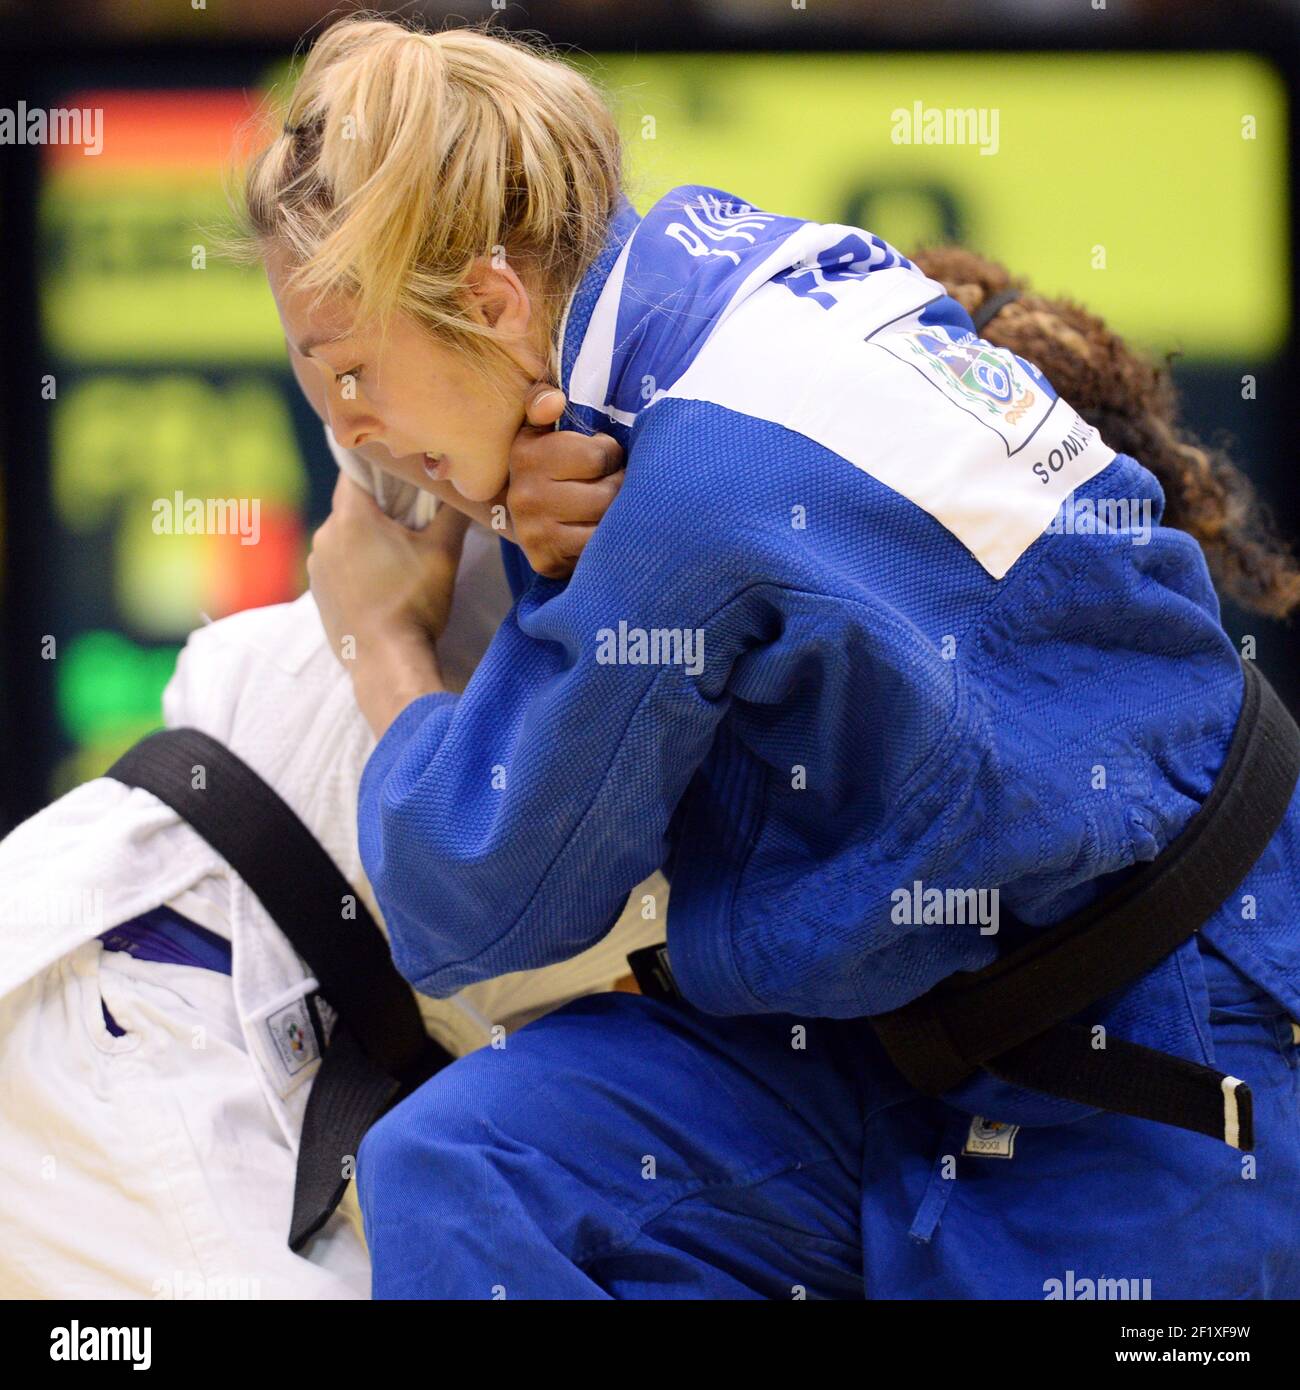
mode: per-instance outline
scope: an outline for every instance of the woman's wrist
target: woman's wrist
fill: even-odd
[[[427,694],[445,692],[433,644],[425,634],[413,630],[358,642],[356,654],[350,669],[357,704],[377,739],[381,738],[400,713],[415,700]]]

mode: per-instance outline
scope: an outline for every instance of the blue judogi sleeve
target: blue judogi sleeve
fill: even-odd
[[[665,862],[671,814],[710,746],[728,704],[726,677],[739,649],[759,639],[729,607],[731,575],[711,562],[717,544],[694,501],[679,493],[671,512],[651,516],[635,488],[612,508],[568,584],[534,577],[500,628],[464,695],[432,694],[410,704],[386,732],[365,770],[358,806],[362,856],[384,912],[399,969],[421,991],[441,997],[478,979],[565,959],[599,940],[615,921],[633,887]],[[687,643],[676,664],[638,664],[634,658],[638,632]],[[641,457],[642,467],[653,470],[658,460]]]
[[[415,701],[389,728],[366,769],[360,796],[361,849],[390,931],[395,960],[404,975],[423,992],[442,997],[476,980],[569,958],[599,940],[614,923],[633,887],[661,864],[666,855],[665,831],[675,804],[711,739],[724,704],[694,693],[676,671],[620,671],[612,679],[575,650],[581,639],[571,625],[547,614],[540,641],[527,634],[532,613],[526,609],[505,622],[465,695],[434,694]]]
[[[786,1002],[776,994],[766,1006],[728,968],[726,824],[746,825],[764,791],[763,743],[772,738],[781,764],[770,771],[786,785],[794,762],[810,763],[817,786],[798,807],[835,837],[860,841],[886,811],[893,780],[932,746],[952,715],[952,676],[925,635],[888,614],[859,584],[852,600],[834,592],[833,564],[790,523],[788,487],[771,463],[799,449],[846,487],[844,517],[865,506],[857,475],[832,453],[771,424],[700,403],[664,402],[638,422],[626,482],[567,584],[534,578],[502,625],[463,696],[432,694],[413,702],[386,732],[365,770],[359,800],[360,849],[389,928],[396,964],[419,990],[441,996],[482,978],[566,959],[604,936],[635,886],[668,859],[674,814],[690,787],[692,804],[718,807],[723,829],[689,848],[693,883],[717,865],[717,891],[698,895],[698,922],[685,894],[673,909],[692,937],[706,934],[710,1003],[720,1011],[748,1012]],[[739,734],[752,746],[737,753],[735,727],[718,740],[736,686],[765,726]],[[874,696],[896,700],[906,684],[904,708],[888,726],[860,717]],[[825,787],[846,781],[867,786],[874,813],[851,791],[829,811]],[[776,867],[817,893],[818,861]],[[784,754],[781,730],[805,725],[814,743]],[[818,954],[816,938],[789,949]],[[886,742],[890,767],[876,766]]]

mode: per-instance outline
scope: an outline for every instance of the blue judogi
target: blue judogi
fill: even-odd
[[[499,1051],[485,1048],[458,1061],[380,1122],[360,1146],[359,1193],[374,1264],[373,1295],[384,1298],[1222,1298],[1294,1297],[1300,1286],[1300,1079],[1289,1025],[1272,1002],[1206,947],[1203,1016],[1217,1066],[1250,1079],[1256,1102],[1258,1151],[1246,1156],[1205,1137],[1122,1116],[1099,1114],[1072,1124],[1019,1130],[1009,1159],[963,1154],[972,1120],[946,1104],[907,1092],[862,1021],[808,1020],[803,1024],[781,1015],[720,1018],[622,993],[588,997],[526,1027]]]
[[[869,1293],[969,1291],[963,1255],[939,1250],[967,1191],[984,1193],[983,1223],[1010,1222],[1017,1172],[1042,1217],[1035,1249],[1054,1271],[1072,1247],[1053,1245],[1054,1175],[1097,1173],[1096,1204],[1117,1184],[1191,1242],[1178,1213],[1228,1217],[1243,1200],[1296,1243],[1296,1208],[1278,1184],[1296,1145],[1266,1120],[1295,1074],[1286,1014],[1300,1016],[1299,797],[1263,858],[1203,930],[1233,982],[1249,977],[1267,1015],[1252,1084],[1272,1178],[1239,1176],[1241,1156],[1209,1140],[1025,1091],[982,1074],[939,1103],[901,1095],[858,1018],[907,1003],[955,970],[978,970],[1014,941],[999,928],[998,904],[1028,931],[1062,920],[1175,837],[1210,790],[1241,706],[1241,672],[1196,542],[1159,524],[1164,499],[1152,474],[1109,449],[1031,364],[977,340],[965,310],[888,245],[860,230],[771,216],[716,190],[685,186],[640,218],[625,204],[568,309],[561,355],[573,426],[613,433],[629,452],[625,483],[567,585],[530,576],[514,557],[518,601],[465,693],[416,700],[387,731],[367,768],[360,797],[360,844],[404,975],[429,994],[570,956],[602,936],[636,883],[663,864],[673,880],[668,948],[690,1010],[669,1021],[647,1002],[577,1006],[518,1035],[500,1055],[459,1064],[384,1121],[362,1150],[361,1181],[380,1291],[413,1291],[421,1239],[447,1290],[480,1291],[489,1268],[517,1290],[545,1266],[543,1247],[581,1265],[592,1230],[619,1243],[580,1195],[618,1193],[604,1162],[637,1148],[652,1158],[672,1124],[683,1192],[731,1193],[734,1277],[744,1286],[746,1238],[777,1219],[734,1196],[783,1153],[813,1202],[797,1132],[857,1125],[856,1144],[897,1154],[879,1173],[817,1149],[861,1189],[811,1225],[866,1257]],[[1199,944],[1191,940],[1142,980],[1090,1012],[1089,1026],[1204,1063],[1218,1046]],[[975,1116],[1025,1127],[1010,1158],[978,1157],[970,1185],[931,1172]],[[1254,1236],[1242,1264],[1199,1266],[1205,1295],[1295,1278]],[[688,1086],[669,1063],[714,1048],[729,1057],[716,1081],[739,1105],[731,1129],[707,1085]],[[843,1213],[872,1213],[878,1190],[894,1192],[876,1222],[906,1218],[909,1244],[874,1253]],[[784,1098],[762,1126],[772,1153],[739,1142],[756,1090]],[[520,1143],[546,1157],[506,1195],[499,1183]],[[627,1243],[658,1202],[613,1198]],[[787,1060],[791,1017],[830,1044]],[[1009,1228],[1007,1287],[1035,1280]],[[578,1134],[574,1116],[590,1102],[611,1130]],[[549,1211],[584,1235],[555,1247]],[[710,1247],[683,1233],[705,1268]],[[573,1084],[540,1087],[548,1069]],[[903,1256],[925,1244],[937,1262]]]

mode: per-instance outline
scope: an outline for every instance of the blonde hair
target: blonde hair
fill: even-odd
[[[475,260],[506,258],[520,274],[551,335],[552,373],[559,308],[602,247],[621,189],[621,143],[613,117],[592,83],[572,67],[522,38],[472,27],[425,32],[392,21],[357,16],[338,21],[315,42],[293,91],[282,131],[254,158],[244,177],[245,218],[258,245],[274,240],[288,250],[294,284],[319,296],[340,291],[352,298],[359,322],[407,311],[445,344],[463,351],[491,377],[501,363],[490,328],[467,315],[466,286]]]

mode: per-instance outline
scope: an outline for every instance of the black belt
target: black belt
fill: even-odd
[[[359,1144],[366,1131],[389,1107],[454,1058],[426,1035],[410,986],[393,966],[386,941],[373,918],[323,847],[273,788],[223,744],[196,729],[157,731],[132,747],[105,774],[127,785],[145,789],[176,812],[231,865],[253,892],[315,976],[323,996],[337,1016],[307,1101],[299,1147],[289,1247],[298,1252],[326,1222],[345,1193]]]
[[[1244,1150],[1253,1148],[1252,1099],[1244,1081],[1160,1051],[1114,1038],[1097,1049],[1092,1030],[1068,1019],[1147,973],[1197,931],[1241,882],[1278,829],[1300,773],[1300,731],[1272,688],[1251,663],[1244,663],[1244,697],[1228,754],[1208,797],[1176,840],[1107,896],[978,972],[957,972],[908,1005],[868,1019],[899,1072],[921,1093],[939,1098],[981,1069],[1022,1087],[1105,1110],[1164,1123],[1207,1135]],[[682,1002],[663,944],[628,956],[642,993],[665,1002]]]
[[[1272,688],[1251,662],[1244,662],[1244,697],[1228,754],[1208,797],[1178,837],[1160,855],[1090,907],[1049,929],[980,972],[957,972],[915,1001],[869,1020],[893,1062],[915,1089],[937,1098],[982,1069],[1009,1082],[1108,1111],[1154,1120],[1214,1137],[1242,1150],[1253,1148],[1252,1104],[1248,1086],[1213,1069],[1114,1038],[1096,1049],[1091,1029],[1069,1019],[1146,974],[1196,932],[1237,888],[1281,824],[1300,774],[1300,731]]]

